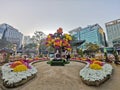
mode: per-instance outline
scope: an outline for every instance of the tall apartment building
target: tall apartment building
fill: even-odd
[[[17,45],[17,49],[21,48],[23,36],[23,34],[16,29],[11,26],[7,24],[1,24],[0,27],[0,39],[3,39]]]
[[[109,47],[112,47],[114,42],[114,41],[118,40],[119,37],[120,39],[120,19],[119,19],[105,23],[107,35],[108,39],[108,43]]]
[[[86,48],[85,45],[85,43],[91,43],[89,42],[94,43],[100,46],[101,47],[106,46],[106,41],[105,32],[104,34],[102,27],[101,29],[100,25],[96,24],[94,25],[90,25],[84,28],[81,28],[81,31],[80,29],[78,33],[79,37],[79,40],[85,40],[86,42],[80,46],[82,47],[80,48],[85,49]],[[77,34],[76,37],[78,37]]]

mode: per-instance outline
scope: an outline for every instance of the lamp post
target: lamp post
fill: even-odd
[[[40,53],[40,44],[38,42],[38,48],[37,46],[38,52],[38,57]]]
[[[13,49],[15,53],[16,56],[17,52],[17,45],[15,43]]]
[[[109,60],[108,61],[107,51],[105,47],[104,49],[104,53],[105,61],[108,62]]]

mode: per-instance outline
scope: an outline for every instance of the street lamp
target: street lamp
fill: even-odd
[[[13,49],[15,53],[16,56],[17,52],[17,45],[16,44],[12,44],[14,45],[13,48]]]

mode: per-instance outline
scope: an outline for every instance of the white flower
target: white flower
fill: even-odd
[[[89,66],[88,62],[87,64],[80,72],[80,76],[85,80],[93,81],[100,80],[104,79],[107,75],[111,75],[112,73],[113,68],[112,67],[110,64],[104,64],[104,65],[101,70],[94,70],[90,68],[89,68],[88,64]]]
[[[5,81],[7,81],[7,84],[11,84],[16,83],[22,80],[23,79],[27,79],[27,77],[33,75],[31,74],[36,74],[37,73],[37,69],[30,64],[31,67],[32,68],[25,71],[19,72],[13,72],[13,71],[12,67],[11,69],[9,63],[6,64],[5,63],[2,67],[2,79]]]

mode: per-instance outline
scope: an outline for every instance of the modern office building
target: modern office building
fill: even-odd
[[[85,44],[85,43],[87,43],[91,43],[89,42],[99,45],[101,47],[107,46],[106,45],[106,41],[105,32],[104,34],[102,27],[101,29],[100,25],[96,24],[94,25],[90,25],[84,28],[81,28],[80,31],[79,29],[77,33],[79,34],[76,34],[76,38],[77,37],[81,40],[86,40],[84,41],[86,42],[81,45],[82,50],[83,49],[86,49]]]
[[[107,35],[109,48],[110,47],[113,47],[113,42],[119,39],[120,37],[120,19],[119,19],[105,23]],[[114,44],[115,44],[115,43],[114,42]]]
[[[82,28],[80,27],[74,29],[70,31],[69,30],[70,35],[75,37],[76,40],[80,40],[80,33],[79,33]]]
[[[16,29],[11,26],[7,24],[1,24],[0,27],[0,39],[2,39],[10,42],[17,45],[17,49],[21,48],[22,44],[23,34]]]
[[[94,25],[90,25],[84,28],[80,31],[80,39],[85,40],[86,40],[86,43],[91,43],[89,42],[96,44],[101,47],[107,46],[104,44],[106,44],[105,41],[106,43],[105,32],[104,34],[102,27],[101,29],[100,25],[96,24]],[[84,45],[83,43],[82,48],[85,48],[85,44]]]

